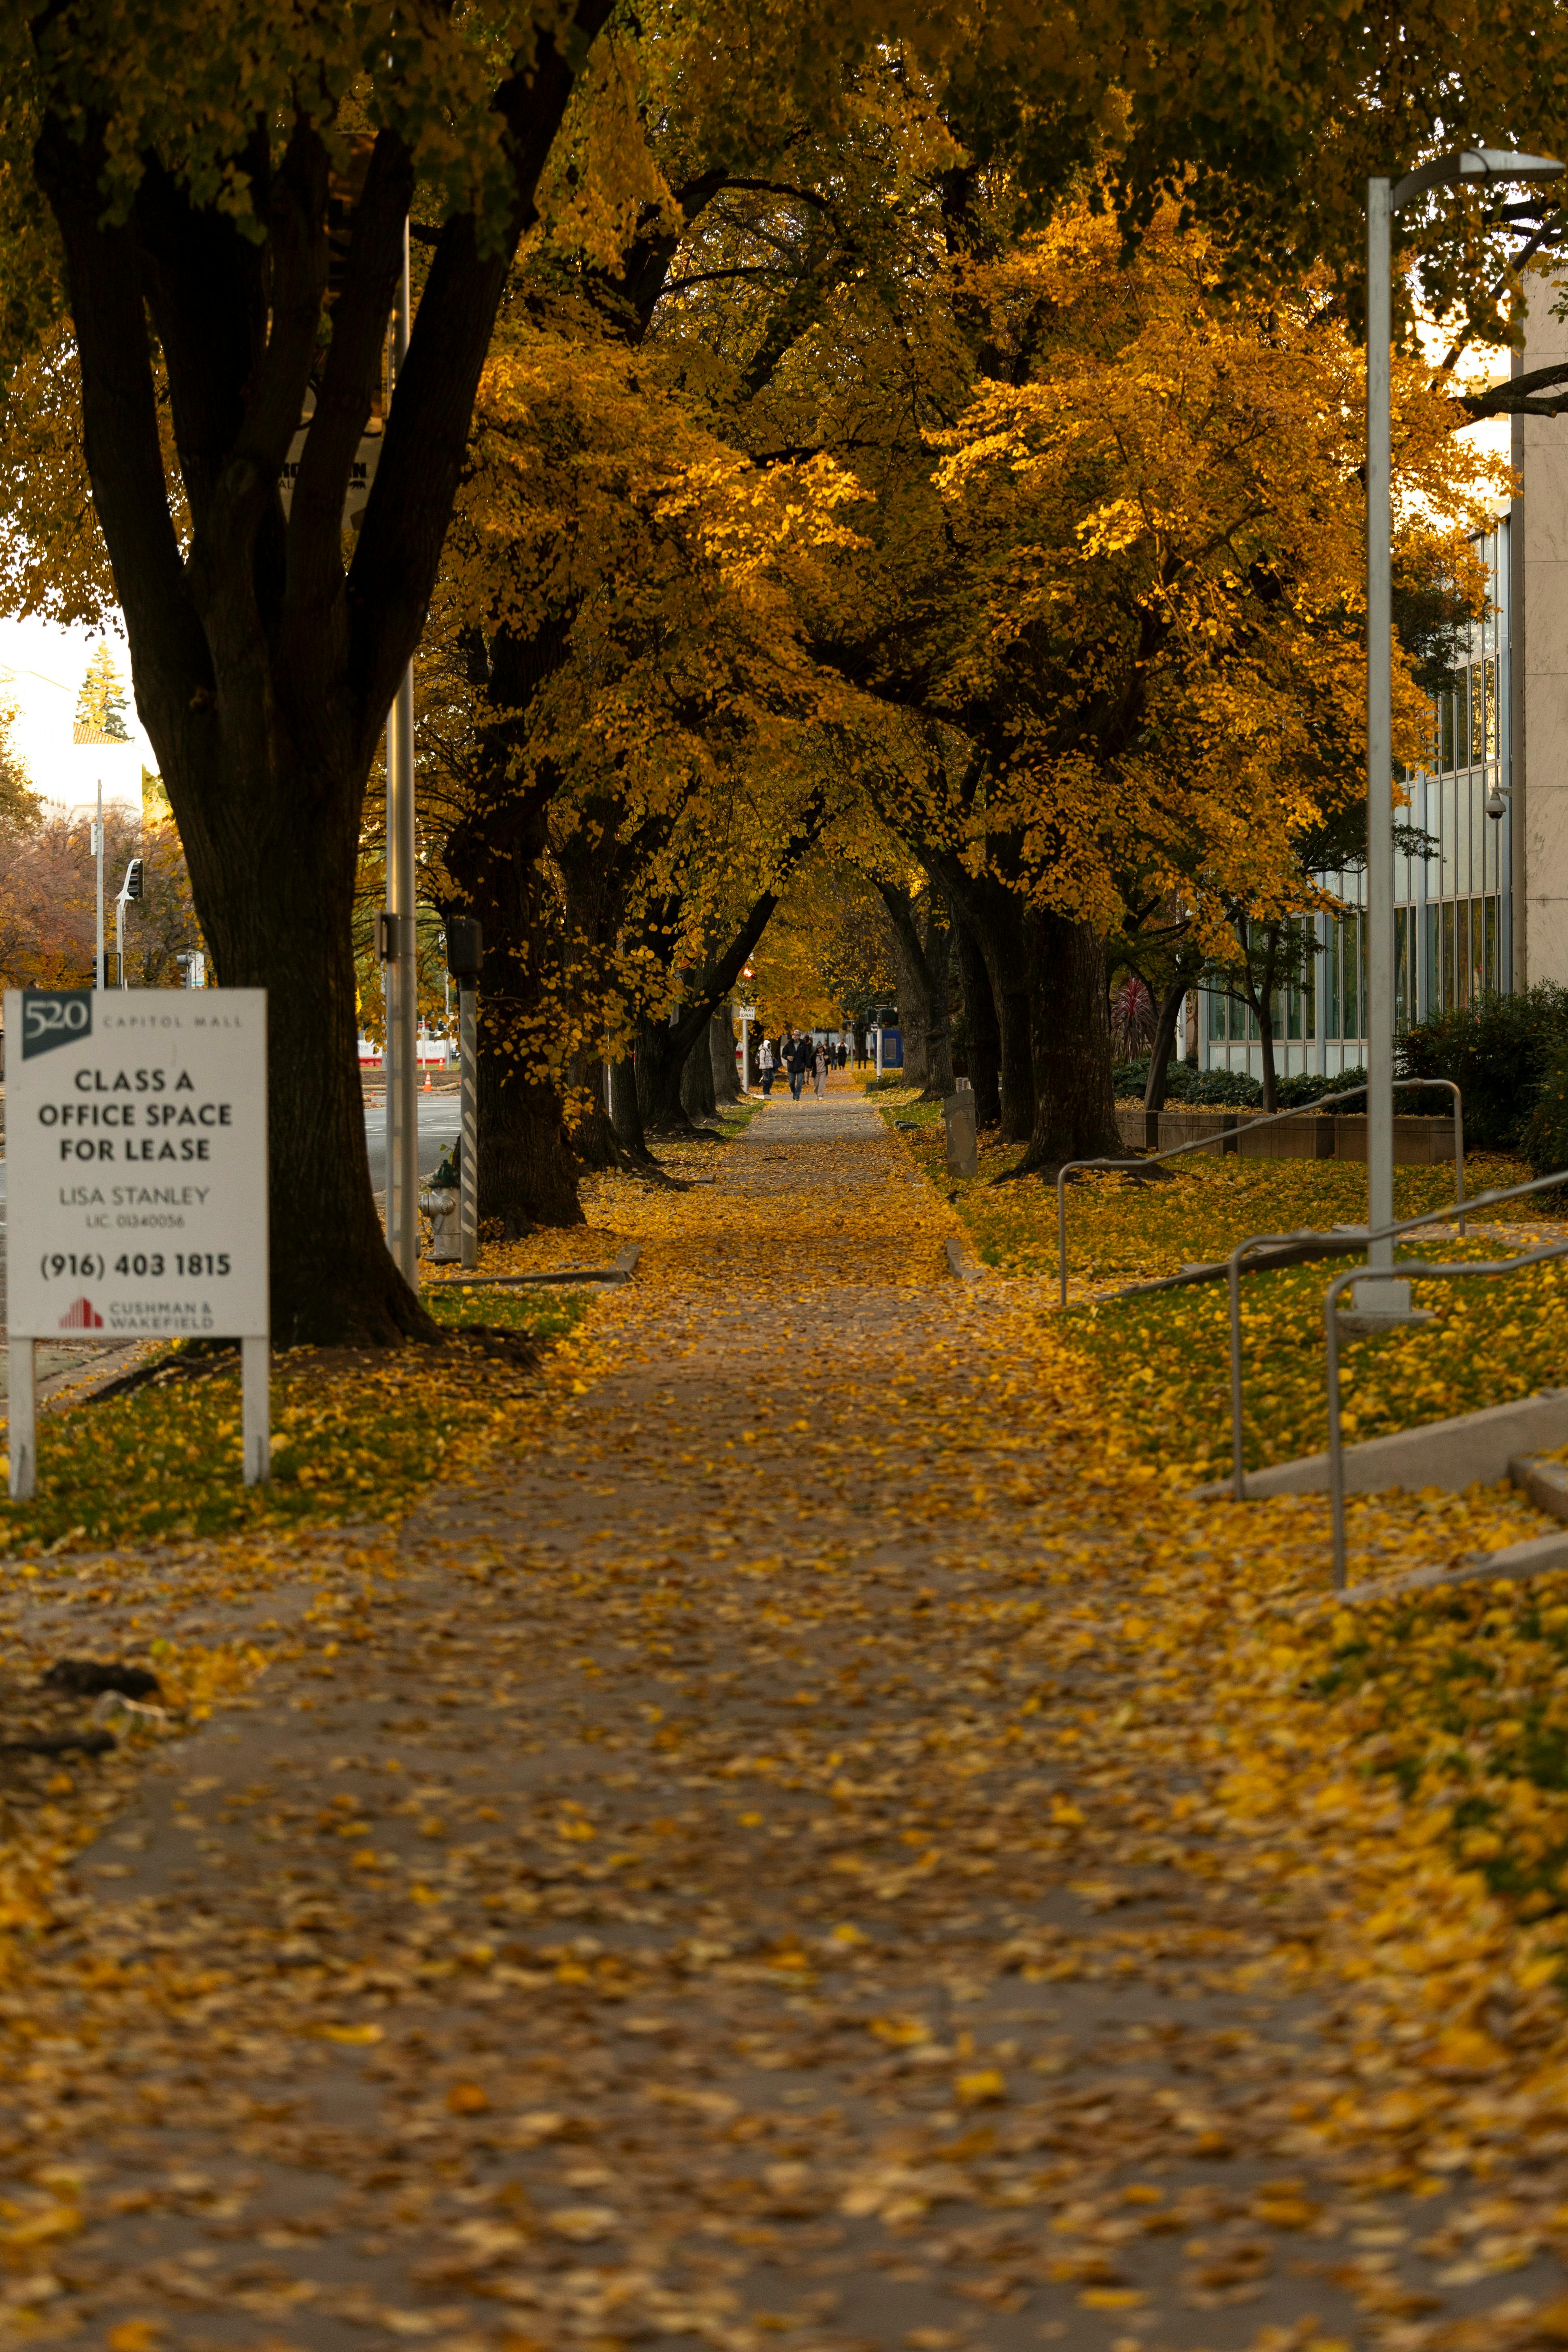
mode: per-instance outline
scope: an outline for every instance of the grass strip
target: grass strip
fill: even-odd
[[[431,1315],[460,1344],[380,1351],[302,1349],[275,1351],[272,1363],[273,1475],[267,1485],[247,1489],[240,1479],[241,1391],[237,1354],[212,1360],[177,1345],[156,1378],[131,1391],[40,1416],[37,1494],[28,1504],[0,1499],[0,1550],[26,1555],[102,1543],[144,1542],[279,1527],[370,1522],[396,1517],[444,1467],[455,1444],[483,1433],[538,1381],[536,1364],[505,1359],[505,1336],[484,1345],[473,1327],[547,1345],[568,1334],[586,1308],[584,1294],[505,1294],[455,1287],[425,1301]]]

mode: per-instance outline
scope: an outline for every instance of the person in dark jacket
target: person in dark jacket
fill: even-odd
[[[801,1097],[805,1079],[811,1066],[813,1048],[810,1038],[803,1034],[793,1038],[788,1063],[790,1076],[792,1098],[798,1103]]]

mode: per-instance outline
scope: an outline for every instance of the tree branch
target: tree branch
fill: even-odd
[[[546,30],[493,101],[508,124],[516,197],[505,232],[492,247],[482,249],[473,215],[455,216],[443,228],[417,312],[349,579],[353,679],[361,752],[368,758],[403,669],[418,642],[463,465],[475,396],[517,240],[537,218],[537,184],[573,93],[576,65],[611,15],[613,0],[577,0],[558,41]]]
[[[1524,415],[1553,416],[1568,412],[1568,363],[1559,363],[1514,376],[1482,394],[1455,395],[1454,405],[1466,413],[1453,429],[1460,429],[1482,419],[1501,415]],[[1537,397],[1558,386],[1565,387],[1563,396],[1549,401]]]
[[[190,723],[192,696],[211,688],[212,674],[207,648],[186,581],[171,509],[159,434],[156,394],[148,345],[141,261],[132,230],[103,223],[97,151],[73,139],[68,127],[49,117],[37,142],[36,169],[63,240],[74,334],[80,352],[86,457],[100,523],[110,554],[116,594],[127,623],[142,716],[162,745]]]

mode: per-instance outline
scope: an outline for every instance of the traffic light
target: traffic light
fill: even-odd
[[[127,902],[139,901],[142,898],[144,872],[143,862],[140,857],[130,860],[125,874],[122,896]]]

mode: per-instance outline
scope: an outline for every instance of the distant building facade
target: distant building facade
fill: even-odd
[[[1563,620],[1555,642],[1543,631],[1539,658],[1554,660],[1562,719],[1553,724],[1540,689],[1528,700],[1517,620],[1524,593],[1524,520],[1533,482],[1479,543],[1488,572],[1488,612],[1471,629],[1456,689],[1440,697],[1434,709],[1435,764],[1411,780],[1405,818],[1431,837],[1431,856],[1395,857],[1397,1022],[1401,1028],[1489,991],[1509,990],[1540,977],[1568,979],[1568,473],[1563,469],[1555,523],[1563,576],[1532,593],[1560,593]],[[1277,1073],[1330,1075],[1365,1065],[1365,877],[1350,873],[1321,877],[1347,907],[1343,916],[1316,918],[1319,946],[1304,986],[1279,992],[1275,1022]],[[1256,1017],[1215,992],[1198,999],[1196,1046],[1201,1066],[1261,1075],[1261,1048]],[[1551,777],[1538,802],[1521,793],[1519,744],[1529,715]]]

